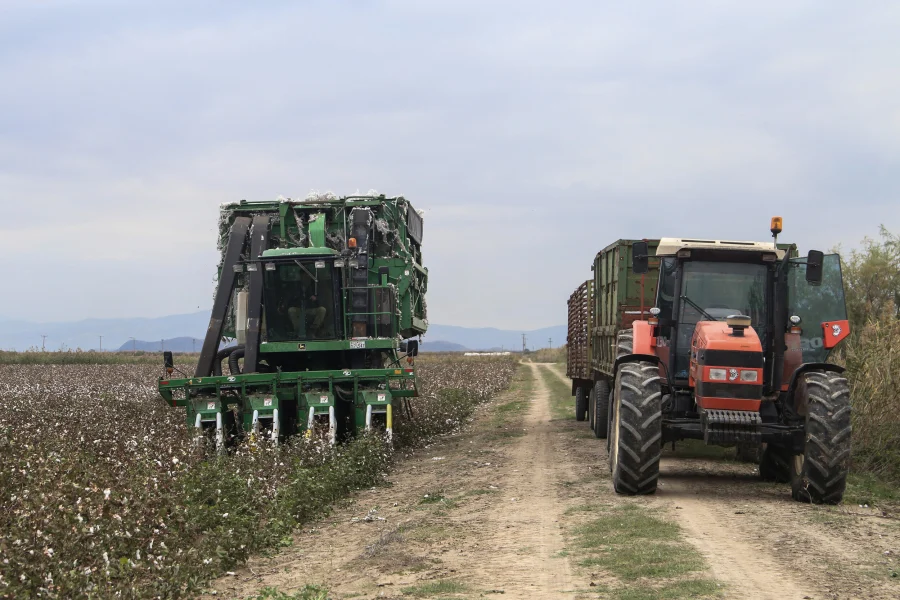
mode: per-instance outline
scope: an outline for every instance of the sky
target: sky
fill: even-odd
[[[37,321],[161,316],[209,309],[214,289],[218,205],[224,202],[306,196],[311,189],[346,194],[371,190],[405,197],[425,213],[424,256],[430,271],[429,314],[431,322],[461,326],[530,329],[565,323],[567,296],[589,275],[593,254],[618,238],[699,237],[766,241],[771,215],[784,216],[783,241],[797,242],[802,250],[856,247],[864,236],[877,236],[879,223],[900,232],[900,2],[715,2],[364,1],[248,2],[226,1],[0,0],[0,251],[5,256],[6,292],[0,296],[0,317]]]

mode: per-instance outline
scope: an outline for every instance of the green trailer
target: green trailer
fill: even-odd
[[[319,435],[333,442],[375,427],[391,433],[395,411],[417,393],[415,366],[419,342],[414,339],[427,331],[426,291],[428,274],[422,260],[423,218],[404,197],[366,196],[338,197],[328,194],[311,196],[302,201],[241,202],[222,205],[219,225],[221,258],[212,314],[195,373],[176,378],[171,353],[165,353],[165,373],[157,387],[169,405],[186,408],[187,425],[220,450],[247,436],[254,441],[264,436],[276,442],[294,434]]]
[[[609,393],[615,359],[615,337],[617,332],[630,326],[632,322],[648,317],[656,297],[656,278],[653,271],[658,271],[659,260],[651,260],[651,273],[635,274],[631,269],[634,240],[619,239],[597,253],[592,266],[593,278],[580,285],[569,299],[569,341],[567,361],[567,372],[572,381],[572,393],[576,398],[576,419],[587,420],[598,438],[606,438]],[[646,240],[654,252],[659,240]]]

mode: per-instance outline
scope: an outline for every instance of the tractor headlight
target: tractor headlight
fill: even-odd
[[[754,370],[742,370],[740,376],[740,380],[744,382],[758,382],[758,371]]]
[[[727,379],[727,369],[713,368],[709,370],[709,376],[710,380],[723,381]]]

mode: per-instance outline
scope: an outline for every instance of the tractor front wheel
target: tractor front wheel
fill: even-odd
[[[576,388],[575,395],[575,420],[580,422],[585,420],[586,415],[588,408],[587,400],[585,396],[585,388],[581,386]]]
[[[610,463],[614,488],[618,494],[653,494],[657,488],[662,437],[661,384],[657,365],[649,362],[637,362],[622,365],[616,374],[614,394],[614,412],[611,424]]]
[[[794,455],[790,465],[791,475],[792,497],[798,501],[819,504],[837,504],[841,502],[845,490],[851,449],[851,415],[850,394],[847,380],[839,374],[830,372],[814,372],[805,374],[806,394],[806,440],[803,454]]]

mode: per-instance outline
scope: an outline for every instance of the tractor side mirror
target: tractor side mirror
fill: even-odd
[[[418,340],[409,340],[405,343],[407,343],[407,349],[406,351],[408,356],[414,357],[418,356],[419,344]]]
[[[649,248],[647,242],[643,241],[635,241],[632,246],[632,269],[635,274],[646,274],[649,270]]]
[[[823,276],[824,253],[817,250],[810,250],[807,257],[806,279],[808,284],[815,285],[821,284]]]

